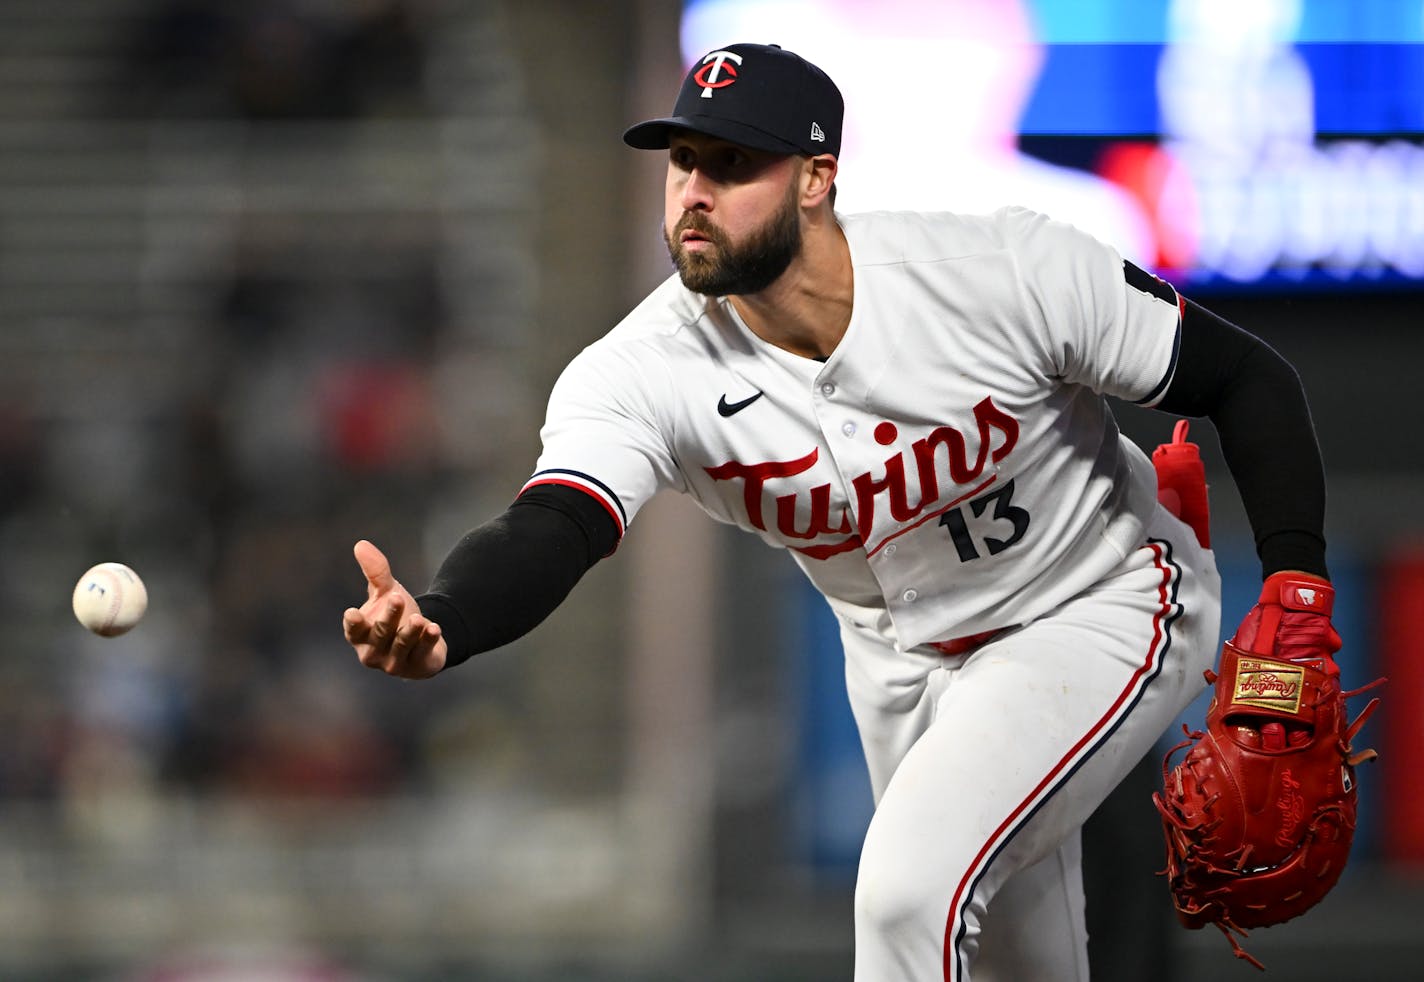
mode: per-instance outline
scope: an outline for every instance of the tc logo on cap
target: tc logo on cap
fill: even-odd
[[[737,77],[736,65],[740,65],[743,59],[740,55],[729,51],[719,50],[710,53],[703,60],[702,66],[694,76],[694,81],[703,87],[701,98],[711,98],[714,89],[724,88],[734,83]]]

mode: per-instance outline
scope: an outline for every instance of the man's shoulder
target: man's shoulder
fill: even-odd
[[[716,317],[721,302],[691,292],[682,286],[678,277],[674,275],[661,283],[609,330],[586,346],[574,359],[575,364],[587,366],[600,365],[606,370],[616,365],[644,371],[656,363],[675,360],[675,352],[699,346],[698,338],[705,334],[703,327],[709,316]]]
[[[674,336],[697,324],[712,310],[716,302],[686,289],[675,274],[665,279],[603,336],[598,343],[616,344]]]
[[[837,216],[854,248],[864,262],[929,261],[966,257],[1011,248],[1051,222],[1047,216],[1018,206],[1007,206],[992,212],[976,214],[941,211],[881,211],[841,214]]]

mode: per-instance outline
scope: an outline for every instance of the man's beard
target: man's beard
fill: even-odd
[[[710,296],[755,294],[769,287],[788,267],[801,248],[801,230],[794,182],[783,206],[739,246],[734,246],[724,231],[712,225],[703,212],[686,212],[670,233],[665,230],[664,236],[670,255],[684,286],[691,291]],[[714,246],[709,254],[693,253],[685,249],[679,239],[681,233],[688,229],[696,231]]]

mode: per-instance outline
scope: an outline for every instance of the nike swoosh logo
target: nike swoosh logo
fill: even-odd
[[[760,390],[751,396],[734,403],[728,403],[725,394],[719,399],[718,412],[723,417],[730,417],[744,409],[762,397],[764,392]]]

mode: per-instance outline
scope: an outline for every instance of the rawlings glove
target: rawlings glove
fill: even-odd
[[[1248,928],[1270,926],[1293,918],[1318,903],[1340,878],[1353,839],[1356,811],[1355,766],[1376,756],[1373,750],[1354,751],[1350,743],[1379,702],[1373,698],[1353,722],[1347,722],[1346,699],[1383,683],[1383,678],[1358,690],[1342,693],[1333,654],[1342,644],[1330,621],[1335,590],[1327,581],[1307,574],[1286,572],[1267,577],[1259,601],[1223,649],[1218,672],[1206,672],[1207,681],[1215,687],[1204,731],[1187,731],[1187,740],[1170,750],[1163,764],[1165,787],[1152,798],[1163,819],[1167,857],[1166,874],[1179,919],[1190,929],[1216,923],[1238,956],[1263,969],[1238,943]],[[1172,768],[1173,755],[1188,747],[1185,757]]]

